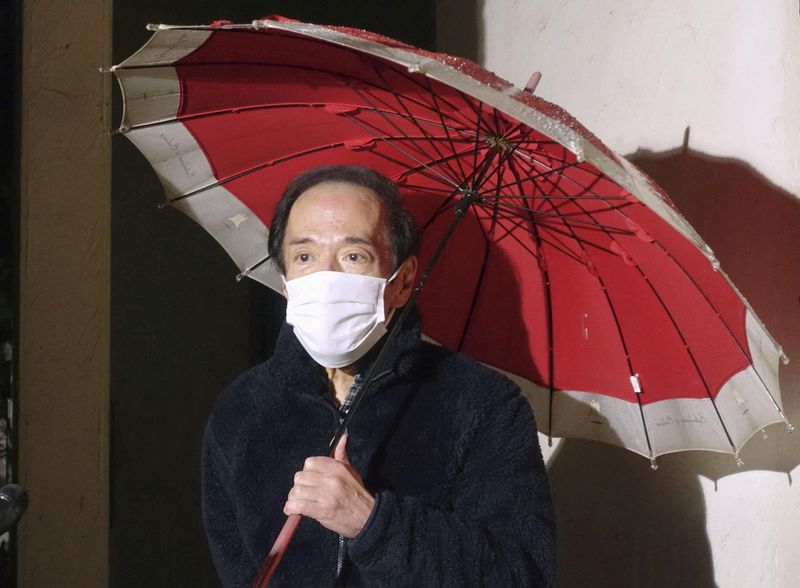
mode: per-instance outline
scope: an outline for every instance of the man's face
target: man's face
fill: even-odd
[[[290,280],[317,271],[337,271],[382,277],[386,277],[391,273],[392,259],[391,249],[386,232],[385,213],[381,202],[372,191],[361,186],[338,182],[326,182],[316,185],[301,194],[292,207],[288,219],[284,247],[286,279]]]
[[[387,211],[377,195],[369,189],[358,185],[340,182],[324,182],[306,190],[295,202],[288,216],[284,246],[285,277],[287,281],[318,271],[339,271],[387,278],[391,275],[393,268],[393,256],[387,228]],[[416,270],[416,258],[410,258],[403,266],[397,280],[387,285],[386,300],[388,309],[400,306],[407,300]]]

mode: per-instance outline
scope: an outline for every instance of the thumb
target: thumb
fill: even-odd
[[[348,464],[350,463],[346,452],[347,434],[345,433],[339,440],[334,450],[333,454],[333,458],[338,461]]]

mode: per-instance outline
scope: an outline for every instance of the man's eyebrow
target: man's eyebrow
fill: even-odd
[[[366,245],[371,247],[375,247],[373,240],[364,237],[354,236],[348,236],[344,239],[347,244],[355,244]]]
[[[368,237],[356,236],[348,236],[343,239],[346,244],[366,245],[365,246],[375,247],[374,241]],[[316,239],[309,237],[298,237],[289,241],[288,245],[291,246],[302,245],[316,242]]]
[[[299,237],[301,238],[296,238],[291,240],[288,244],[290,246],[306,244],[314,242],[314,241],[315,240],[310,237]]]

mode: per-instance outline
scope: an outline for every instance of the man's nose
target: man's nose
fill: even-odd
[[[320,265],[320,271],[344,271],[339,260],[336,255],[331,255],[327,256],[324,256]]]

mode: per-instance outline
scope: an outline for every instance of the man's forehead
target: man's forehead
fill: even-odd
[[[360,185],[341,182],[324,182],[310,187],[298,196],[289,213],[288,222],[290,228],[294,225],[305,225],[322,222],[328,222],[353,226],[358,226],[362,229],[375,227],[379,225],[385,226],[388,210],[382,199],[371,189]]]
[[[301,200],[317,199],[329,197],[333,199],[337,197],[355,201],[362,200],[376,206],[383,207],[384,203],[378,194],[372,188],[355,183],[343,181],[324,181],[306,188],[298,197],[295,203],[295,207]]]

